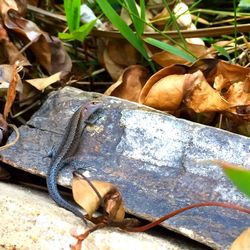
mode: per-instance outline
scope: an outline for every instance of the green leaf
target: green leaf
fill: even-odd
[[[166,43],[155,39],[153,38],[147,38],[143,40],[150,44],[161,49],[166,51],[172,54],[176,55],[185,59],[193,63],[194,62],[196,61],[196,58],[193,56],[189,54],[184,51]]]
[[[140,0],[140,15],[138,12],[137,5],[136,7],[136,2],[133,0],[126,0],[125,3],[129,11],[131,19],[133,23],[136,30],[137,35],[141,36],[142,35],[144,31],[145,13],[145,5],[144,0]]]
[[[146,49],[144,48],[143,41],[138,37],[136,35],[128,26],[124,21],[114,10],[107,0],[96,0],[96,1],[102,10],[103,12],[111,22],[130,43],[141,53],[146,60],[150,60],[149,59]]]
[[[79,28],[80,24],[80,12],[81,0],[64,0],[64,6],[67,22],[69,29],[70,33],[71,33],[75,31]]]
[[[225,173],[228,177],[234,184],[236,186],[237,186],[240,191],[244,193],[250,198],[250,170],[237,166],[230,166],[224,166],[223,169]]]
[[[75,31],[71,33],[59,33],[58,35],[60,39],[69,41],[74,40],[79,40],[77,41],[83,42],[84,40],[91,31],[93,28],[96,22],[96,19],[90,22],[85,24],[80,27]]]
[[[228,60],[229,61],[231,61],[230,55],[228,53],[225,49],[226,48],[217,45],[213,45],[213,46],[221,55],[225,56]]]

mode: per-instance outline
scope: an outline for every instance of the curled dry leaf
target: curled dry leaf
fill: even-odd
[[[240,234],[235,240],[232,244],[230,248],[230,250],[249,250],[250,248],[250,228],[248,228]]]
[[[123,39],[112,39],[114,40],[110,40],[106,41],[106,47],[102,53],[104,54],[101,57],[99,56],[102,60],[105,67],[111,76],[113,80],[117,80],[120,76],[125,68],[131,65],[135,65],[136,64],[140,61],[141,57],[137,50],[130,44],[125,40]]]
[[[141,58],[141,57],[138,51],[129,43],[124,39],[112,39],[111,41],[110,39],[107,45],[107,49],[109,56],[114,62],[115,63],[121,66],[126,67],[132,65],[137,64]]]
[[[9,9],[13,9],[17,11],[18,11],[18,7],[16,1],[12,0],[1,0],[0,3],[0,10],[1,16],[5,16],[7,13]]]
[[[17,60],[18,61],[22,62],[22,65],[25,66],[29,66],[31,65],[27,58],[21,54],[17,48],[12,42],[8,41],[3,41],[2,43],[2,47],[4,55],[6,56],[5,59],[6,60],[7,58],[7,62],[10,64],[14,64]]]
[[[249,81],[250,68],[246,68],[236,65],[231,65],[223,61],[212,59],[201,59],[191,66],[190,67],[183,65],[173,65],[162,69],[151,76],[144,86],[139,97],[139,102],[146,105],[162,110],[174,112],[181,107],[191,109],[197,113],[206,112],[219,112],[226,111],[240,116],[241,119],[248,120],[249,118],[249,108],[245,108],[250,105],[250,95],[249,91],[250,87],[250,79]],[[239,112],[240,109],[244,112]]]
[[[117,80],[122,73],[124,69],[124,67],[115,63],[109,55],[107,49],[105,49],[103,53],[103,57],[102,57],[104,65],[106,69],[112,78],[113,80]]]
[[[0,78],[0,84],[1,82],[0,93],[2,95],[4,90],[4,92],[9,89],[10,84],[13,79],[13,75],[17,74],[16,75],[16,83],[15,90],[19,92],[22,92],[23,88],[21,80],[19,75],[17,72],[17,65],[13,65],[4,64],[0,65],[0,73],[1,71]]]
[[[186,74],[184,75],[171,75],[164,77],[161,79],[155,84],[153,86],[148,93],[144,101],[144,104],[153,107],[157,109],[168,111],[174,111],[178,109],[182,101],[184,94],[184,88],[186,80],[187,75]]]
[[[49,72],[50,72],[51,64],[51,50],[49,45],[47,41],[47,34],[38,28],[38,26],[34,23],[24,18],[16,11],[12,9],[10,9],[4,19],[4,23],[7,28],[14,31],[20,35],[22,40],[26,43],[30,42],[31,43],[30,47],[36,58],[41,65]]]
[[[222,76],[224,80],[224,84],[223,88],[228,88],[231,84],[242,81],[244,82],[246,78],[250,73],[250,68],[245,68],[239,65],[237,65],[231,64],[221,60],[211,59],[205,59],[203,60],[199,60],[196,64],[195,62],[194,67],[196,67],[202,70],[208,82],[213,85],[215,78],[216,77],[220,75]],[[207,67],[207,69],[203,70],[199,67]]]
[[[229,87],[229,88],[227,92],[226,92],[224,96],[231,105],[236,106],[246,105],[250,105],[250,93],[245,92],[244,90],[245,86],[245,82],[237,82],[233,84]]]
[[[34,23],[24,18],[16,11],[12,9],[10,9],[4,19],[4,23],[7,28],[16,32],[24,36],[30,41],[34,42],[38,40],[39,38],[43,33],[43,31]]]
[[[105,94],[107,95],[114,96],[128,100],[137,102],[142,88],[146,82],[146,81],[148,77],[148,72],[146,68],[142,66],[138,65],[132,65],[124,70],[122,75],[120,77],[117,82],[112,85],[106,90]]]
[[[57,38],[48,36],[48,34],[40,29],[36,24],[31,21],[26,19],[19,15],[17,11],[10,9],[4,19],[5,26],[9,29],[17,33],[23,41],[25,43],[30,43],[30,48],[35,56],[37,60],[49,74],[53,74],[58,72],[62,72],[62,75],[66,75],[71,71],[72,65],[71,59],[64,49],[61,41]]]
[[[152,76],[149,79],[144,86],[140,94],[139,99],[139,103],[140,103],[162,110],[167,111],[171,111],[176,110],[179,106],[181,102],[182,98],[184,94],[183,91],[185,83],[185,78],[186,68],[182,66],[173,66],[164,68],[157,72]]]
[[[187,107],[193,109],[196,113],[204,112],[219,111],[223,111],[229,108],[230,104],[225,100],[221,94],[210,86],[206,80],[202,72],[198,70],[198,71],[190,75],[189,84],[189,89],[187,89],[187,93],[185,99],[183,100],[186,104]]]
[[[9,39],[8,35],[6,31],[0,23],[0,44],[2,48],[2,52],[0,56],[0,64],[6,63],[13,64],[17,61],[23,62],[22,65],[30,65],[26,57],[23,56],[16,47]]]
[[[72,66],[72,61],[70,57],[65,50],[62,43],[59,39],[55,37],[51,37],[48,42],[49,45],[51,50],[51,65],[49,73],[52,74],[54,74],[58,72],[61,72],[61,77],[63,77],[68,74],[71,70]]]
[[[161,28],[159,29],[164,28],[169,17],[169,13],[166,8],[163,8],[163,10],[153,17],[152,17],[150,21],[155,25],[161,27]]]
[[[118,190],[113,184],[101,181],[93,180],[91,182],[96,189],[104,200],[104,206],[105,211],[109,214],[110,218],[115,221],[122,221],[125,215],[125,211],[122,200],[120,192]],[[99,208],[100,204],[100,200],[97,195],[94,191],[90,186],[88,182],[78,176],[74,176],[72,184],[72,190],[74,199],[81,207],[85,209],[90,219],[94,212]]]
[[[151,49],[153,54],[152,57],[152,59],[157,63],[163,67],[167,67],[172,65],[174,64],[178,64],[191,65],[191,62],[183,58],[173,54],[166,51],[155,52],[149,47],[150,51]],[[209,51],[205,45],[195,44],[187,43],[187,49],[192,52],[193,55],[198,58],[204,58],[204,57],[208,58],[212,58],[212,56],[213,55],[209,54]]]
[[[8,91],[7,92],[7,99],[4,108],[4,119],[6,119],[10,111],[12,105],[14,101],[16,96],[16,92],[18,84],[20,84],[21,81],[18,72],[21,68],[19,67],[22,67],[18,64],[19,62],[17,61],[14,65],[10,65],[11,67],[11,79],[9,83]]]

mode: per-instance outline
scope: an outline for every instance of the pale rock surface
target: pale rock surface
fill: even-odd
[[[59,207],[53,203],[46,193],[40,192],[12,184],[0,183],[0,211],[1,215],[0,232],[0,250],[5,249],[14,249],[14,247],[18,250],[49,250],[70,249],[69,245],[76,242],[70,233],[71,229],[81,227],[81,230],[85,230],[82,221],[69,212]],[[81,249],[96,250],[132,250],[167,249],[171,250],[190,249],[206,249],[206,247],[202,248],[189,241],[186,243],[167,235],[163,238],[143,233],[128,233],[112,228],[108,228],[97,231],[90,235],[84,243]]]

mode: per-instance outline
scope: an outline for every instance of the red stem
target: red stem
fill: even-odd
[[[227,208],[229,208],[240,211],[241,212],[250,214],[250,209],[244,208],[240,206],[229,203],[219,202],[201,202],[203,203],[198,203],[192,204],[188,206],[178,209],[162,217],[155,221],[150,223],[143,226],[131,228],[121,228],[123,229],[130,232],[143,232],[152,228],[158,225],[162,222],[168,219],[185,211],[189,210],[193,208],[209,206],[217,206]]]

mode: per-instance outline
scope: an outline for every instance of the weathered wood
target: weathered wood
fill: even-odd
[[[69,118],[80,103],[97,98],[104,103],[104,107],[99,113],[99,118],[94,126],[89,126],[84,132],[82,142],[76,157],[78,164],[77,166],[86,168],[85,174],[91,178],[112,182],[120,188],[126,205],[127,211],[145,219],[152,220],[178,208],[197,202],[208,201],[226,201],[249,207],[249,200],[234,187],[226,178],[220,168],[214,165],[202,165],[196,160],[209,159],[220,159],[250,167],[250,139],[218,129],[201,125],[173,117],[137,104],[93,93],[88,93],[68,87],[51,95],[45,104],[32,118],[27,125],[20,128],[21,137],[18,143],[12,148],[2,152],[2,161],[16,167],[35,174],[45,176],[50,160],[46,156],[50,148],[58,143]],[[238,234],[250,225],[250,216],[228,209],[205,207],[188,211],[165,222],[161,225],[217,249],[226,249]],[[59,183],[65,186],[70,186],[72,167],[68,166],[62,173]]]

